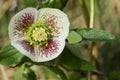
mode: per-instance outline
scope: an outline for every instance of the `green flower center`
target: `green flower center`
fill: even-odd
[[[41,23],[34,23],[36,24],[32,24],[28,29],[25,34],[25,36],[28,42],[30,42],[31,45],[35,45],[40,47],[43,46],[49,42],[49,41],[52,37],[51,31],[48,27]]]

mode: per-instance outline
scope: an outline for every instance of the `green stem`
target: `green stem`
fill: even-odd
[[[90,0],[90,23],[89,28],[93,28],[94,24],[94,0]]]
[[[94,26],[94,0],[90,0],[90,17],[89,28],[93,28]],[[93,46],[93,42],[90,42],[89,44],[89,48],[90,58],[90,62],[92,62],[92,56]],[[88,72],[88,77],[87,75],[88,80],[91,80],[91,72]]]

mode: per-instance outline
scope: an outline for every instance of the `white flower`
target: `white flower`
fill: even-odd
[[[11,43],[11,44],[23,54],[30,58],[33,61],[38,62],[42,62],[51,60],[55,58],[60,55],[60,54],[63,50],[65,45],[65,40],[69,32],[69,21],[67,15],[61,11],[57,9],[49,8],[43,8],[39,10],[38,10],[35,8],[26,8],[16,14],[11,20],[9,26],[9,35]]]

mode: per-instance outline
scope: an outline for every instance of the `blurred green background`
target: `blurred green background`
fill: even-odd
[[[100,76],[100,80],[120,80],[120,41],[114,41],[112,42],[102,42],[96,43],[97,47],[97,51],[99,56],[98,59],[98,68],[101,73]],[[95,0],[95,22],[94,27],[97,28],[103,29],[106,31],[118,36],[120,35],[120,0]],[[8,34],[8,28],[9,22],[13,15],[19,11],[27,7],[32,7],[41,8],[41,5],[39,5],[42,0],[0,0],[0,49],[9,44],[10,44]],[[68,16],[70,20],[71,24],[70,28],[72,29],[77,28],[87,28],[87,21],[89,21],[89,14],[90,7],[89,4],[89,0],[83,0],[84,3],[84,5],[81,5],[80,2],[81,0],[68,0],[68,2],[66,6],[65,6],[63,10]],[[34,66],[33,69],[37,71],[36,72],[38,80],[57,80],[54,76],[54,74],[48,69],[44,67],[36,68],[36,66]],[[75,72],[70,71],[69,73],[71,77],[71,80],[86,80],[83,75],[80,75],[79,72],[73,73]],[[13,80],[14,75],[16,70],[16,68],[12,69],[7,67],[4,67],[8,77],[9,77],[9,80]],[[80,51],[81,53],[85,58],[87,61],[87,50],[83,45],[81,49],[80,47]],[[0,80],[3,80],[1,70],[0,72]],[[88,16],[83,15],[86,14],[88,15]],[[86,13],[87,11],[88,13]],[[94,80],[96,80],[95,78]]]

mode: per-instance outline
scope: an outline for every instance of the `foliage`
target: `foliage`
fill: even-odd
[[[101,0],[102,6],[99,1],[95,0],[94,2],[95,10],[94,14],[95,12],[94,18],[95,16],[93,28],[89,28],[90,10],[90,0],[73,0],[73,3],[71,2],[72,4],[76,4],[77,6],[73,5],[73,6],[68,4],[70,0],[18,0],[18,2],[13,4],[16,4],[17,6],[10,10],[6,10],[5,14],[1,17],[0,18],[0,42],[1,40],[0,46],[1,50],[0,51],[0,64],[4,65],[5,66],[10,66],[13,68],[18,67],[16,68],[20,68],[16,71],[15,77],[14,75],[14,80],[37,80],[36,71],[31,67],[36,66],[41,67],[41,65],[44,72],[44,77],[49,80],[49,78],[51,78],[55,80],[87,80],[89,72],[91,76],[94,75],[101,78],[98,79],[101,80],[106,80],[106,78],[109,80],[119,80],[120,70],[119,60],[120,54],[119,55],[120,49],[120,42],[119,31],[120,23],[119,25],[120,19],[119,21],[120,18],[114,19],[113,18],[118,16],[113,15],[111,11],[111,14],[104,11],[108,9],[107,7],[106,9],[107,2],[108,0]],[[22,9],[26,8],[27,7],[45,8],[47,7],[56,8],[65,11],[70,19],[71,23],[71,27],[70,32],[66,40],[66,45],[63,51],[60,56],[53,60],[46,62],[44,62],[40,63],[31,61],[30,59],[23,55],[18,51],[11,45],[5,46],[5,45],[9,44],[7,32],[7,28],[9,21],[15,13]],[[76,15],[80,17],[80,14],[77,15],[76,12],[80,12],[81,11],[83,15],[82,17],[84,17],[86,26],[77,26],[77,29],[76,26],[76,22],[74,25],[74,21],[76,21]],[[110,18],[106,19],[101,19],[105,16],[109,16],[110,14]],[[71,11],[74,15],[73,16],[69,16]],[[78,20],[78,24],[82,24],[79,19]],[[110,23],[113,27],[109,27]],[[70,6],[74,7],[70,9]],[[8,40],[5,43],[4,40]],[[75,11],[75,15],[73,12]],[[109,29],[107,29],[108,26]]]
[[[9,65],[20,62],[22,60],[23,56],[23,55],[18,52],[15,48],[10,45],[8,46],[7,46],[1,50],[0,55],[0,64],[8,66],[6,65]]]

